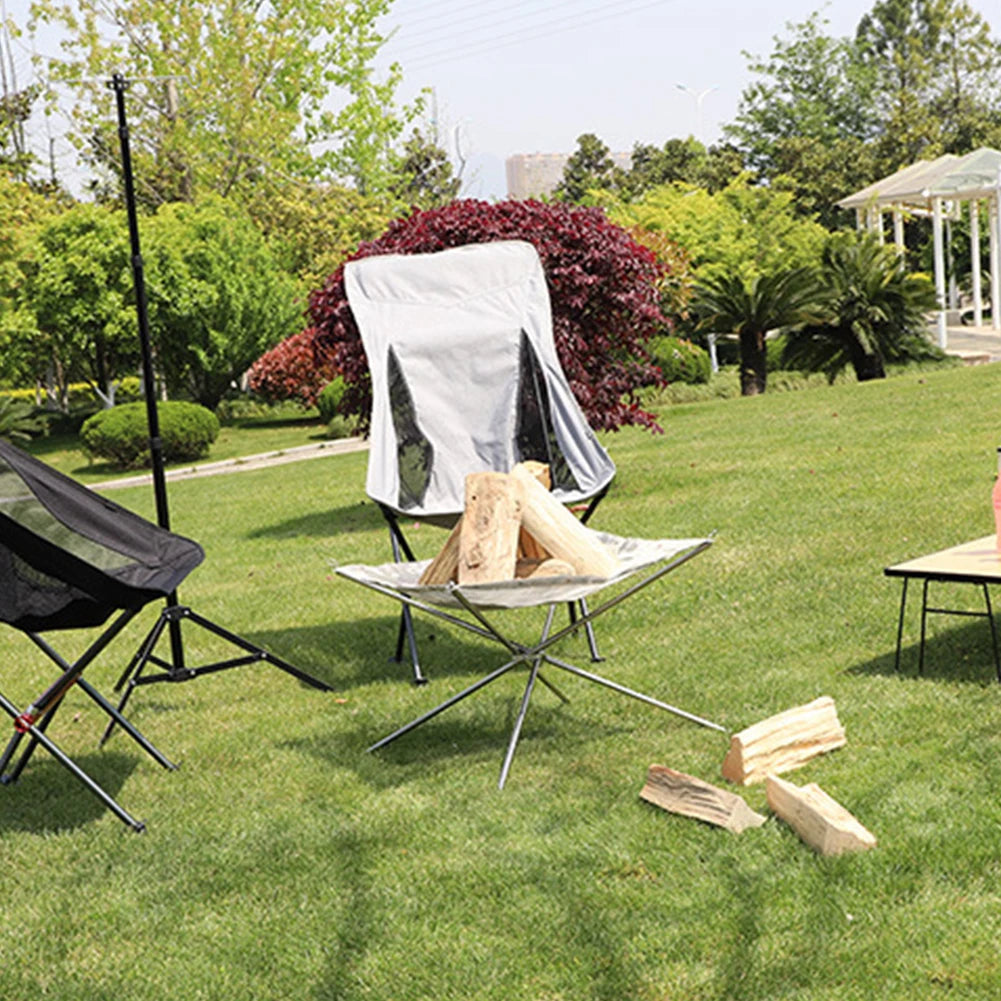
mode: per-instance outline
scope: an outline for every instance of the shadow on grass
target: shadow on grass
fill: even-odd
[[[942,616],[930,616],[925,643],[923,673],[918,672],[920,651],[919,626],[911,632],[905,628],[904,641],[900,653],[899,676],[917,679],[923,677],[931,680],[982,684],[997,680],[990,629],[985,621],[969,621],[961,625],[941,623]],[[848,674],[897,675],[895,647],[878,656],[848,668]]]
[[[39,747],[16,783],[0,786],[0,834],[9,831],[26,831],[30,833],[47,834],[83,827],[109,812],[107,808],[80,780]],[[74,762],[112,797],[117,800],[119,791],[136,766],[137,760],[134,756],[117,752],[95,752],[74,757]]]
[[[376,505],[368,501],[360,501],[356,503],[277,522],[257,529],[247,534],[247,538],[282,538],[297,537],[328,538],[358,532],[367,532],[378,529],[386,524]],[[387,535],[386,550],[386,562],[391,561],[392,557]]]
[[[399,614],[390,614],[339,622],[326,626],[297,627],[244,634],[245,638],[337,688],[387,681],[412,682],[413,674],[405,643],[401,662],[394,660],[400,621]],[[419,658],[423,671],[430,680],[458,675],[483,675],[501,666],[508,658],[507,651],[497,643],[479,639],[454,627],[417,614],[414,623]],[[586,641],[582,633],[557,645],[556,654],[586,669],[589,665]],[[537,637],[532,626],[541,626],[541,619],[516,634],[517,640],[534,642]],[[554,671],[557,679],[564,672]]]
[[[441,685],[440,690],[423,689],[409,709],[397,709],[395,718],[373,721],[371,715],[351,728],[326,738],[295,739],[284,743],[283,748],[311,756],[332,766],[349,767],[372,789],[396,788],[427,779],[429,771],[464,770],[483,764],[492,773],[483,792],[494,791],[514,725],[526,679],[525,671],[514,671],[376,751],[369,751],[370,746],[457,693],[458,688]],[[589,711],[575,710],[572,700],[567,706],[540,687],[535,688],[513,760],[511,781],[516,781],[519,757],[533,747],[552,751],[557,760],[591,740],[631,733],[627,725],[611,723]],[[482,774],[472,780],[482,782]]]

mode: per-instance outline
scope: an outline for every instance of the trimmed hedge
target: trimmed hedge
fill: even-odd
[[[121,468],[138,468],[151,466],[146,409],[145,403],[129,403],[98,412],[86,420],[80,431],[83,448],[92,456],[104,459]],[[197,404],[180,401],[169,401],[158,404],[158,414],[164,461],[169,462],[189,461],[205,457],[219,433],[220,426],[216,417],[211,411]]]
[[[321,420],[328,424],[341,412],[340,407],[347,388],[343,377],[337,376],[327,384],[317,397],[316,404]]]
[[[704,384],[708,382],[711,374],[711,362],[708,352],[687,340],[668,336],[659,336],[650,340],[647,346],[651,359],[660,369],[664,381],[668,383]]]

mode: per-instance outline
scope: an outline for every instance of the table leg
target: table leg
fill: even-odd
[[[897,638],[895,660],[895,671],[899,672],[900,668],[900,664],[902,641],[908,585],[909,581],[909,577],[903,577],[902,592],[897,634]]]

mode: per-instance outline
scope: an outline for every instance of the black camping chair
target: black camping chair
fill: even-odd
[[[450,527],[463,512],[465,474],[484,471],[507,472],[517,463],[531,459],[549,465],[554,495],[565,504],[587,504],[582,520],[587,522],[615,475],[615,466],[589,427],[575,399],[556,354],[547,281],[535,247],[524,241],[502,241],[458,247],[431,254],[375,256],[349,262],[345,269],[345,290],[367,355],[372,382],[370,452],[366,489],[388,522],[394,561],[416,560],[401,522],[415,520]],[[415,683],[426,681],[420,666],[410,607],[403,605],[394,659],[400,661],[407,640]],[[569,603],[571,623],[581,612],[593,662],[601,660],[584,602]]]
[[[0,758],[0,783],[16,782],[38,744],[52,755],[123,821],[140,832],[144,827],[56,745],[46,732],[64,696],[75,684],[165,769],[175,766],[81,676],[146,603],[167,597],[205,557],[198,543],[165,530],[114,503],[0,439],[0,620],[27,635],[60,671],[58,678],[25,709],[20,709],[0,691],[0,706],[14,722],[14,732]],[[106,626],[75,661],[67,662],[40,633]],[[18,757],[20,744],[29,741]]]

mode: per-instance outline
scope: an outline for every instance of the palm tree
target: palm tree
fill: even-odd
[[[787,334],[782,363],[801,369],[824,372],[830,380],[850,364],[860,382],[885,377],[885,363],[891,361],[937,357],[942,353],[927,338],[927,311],[936,308],[934,287],[926,277],[908,272],[904,261],[894,248],[881,245],[874,236],[843,233],[830,236],[822,253],[822,271],[825,288],[825,305],[829,315],[823,322],[802,327]]]
[[[12,443],[16,441],[28,442],[33,434],[42,431],[44,427],[44,421],[39,417],[35,415],[33,407],[25,401],[15,400],[9,397],[0,397],[0,439],[6,440]]]
[[[757,395],[765,391],[767,380],[765,337],[770,330],[788,327],[818,320],[821,315],[818,304],[822,297],[814,274],[809,268],[795,268],[756,276],[748,280],[736,273],[725,273],[703,279],[697,284],[691,306],[698,319],[699,329],[709,332],[737,334],[739,341],[741,395]]]

